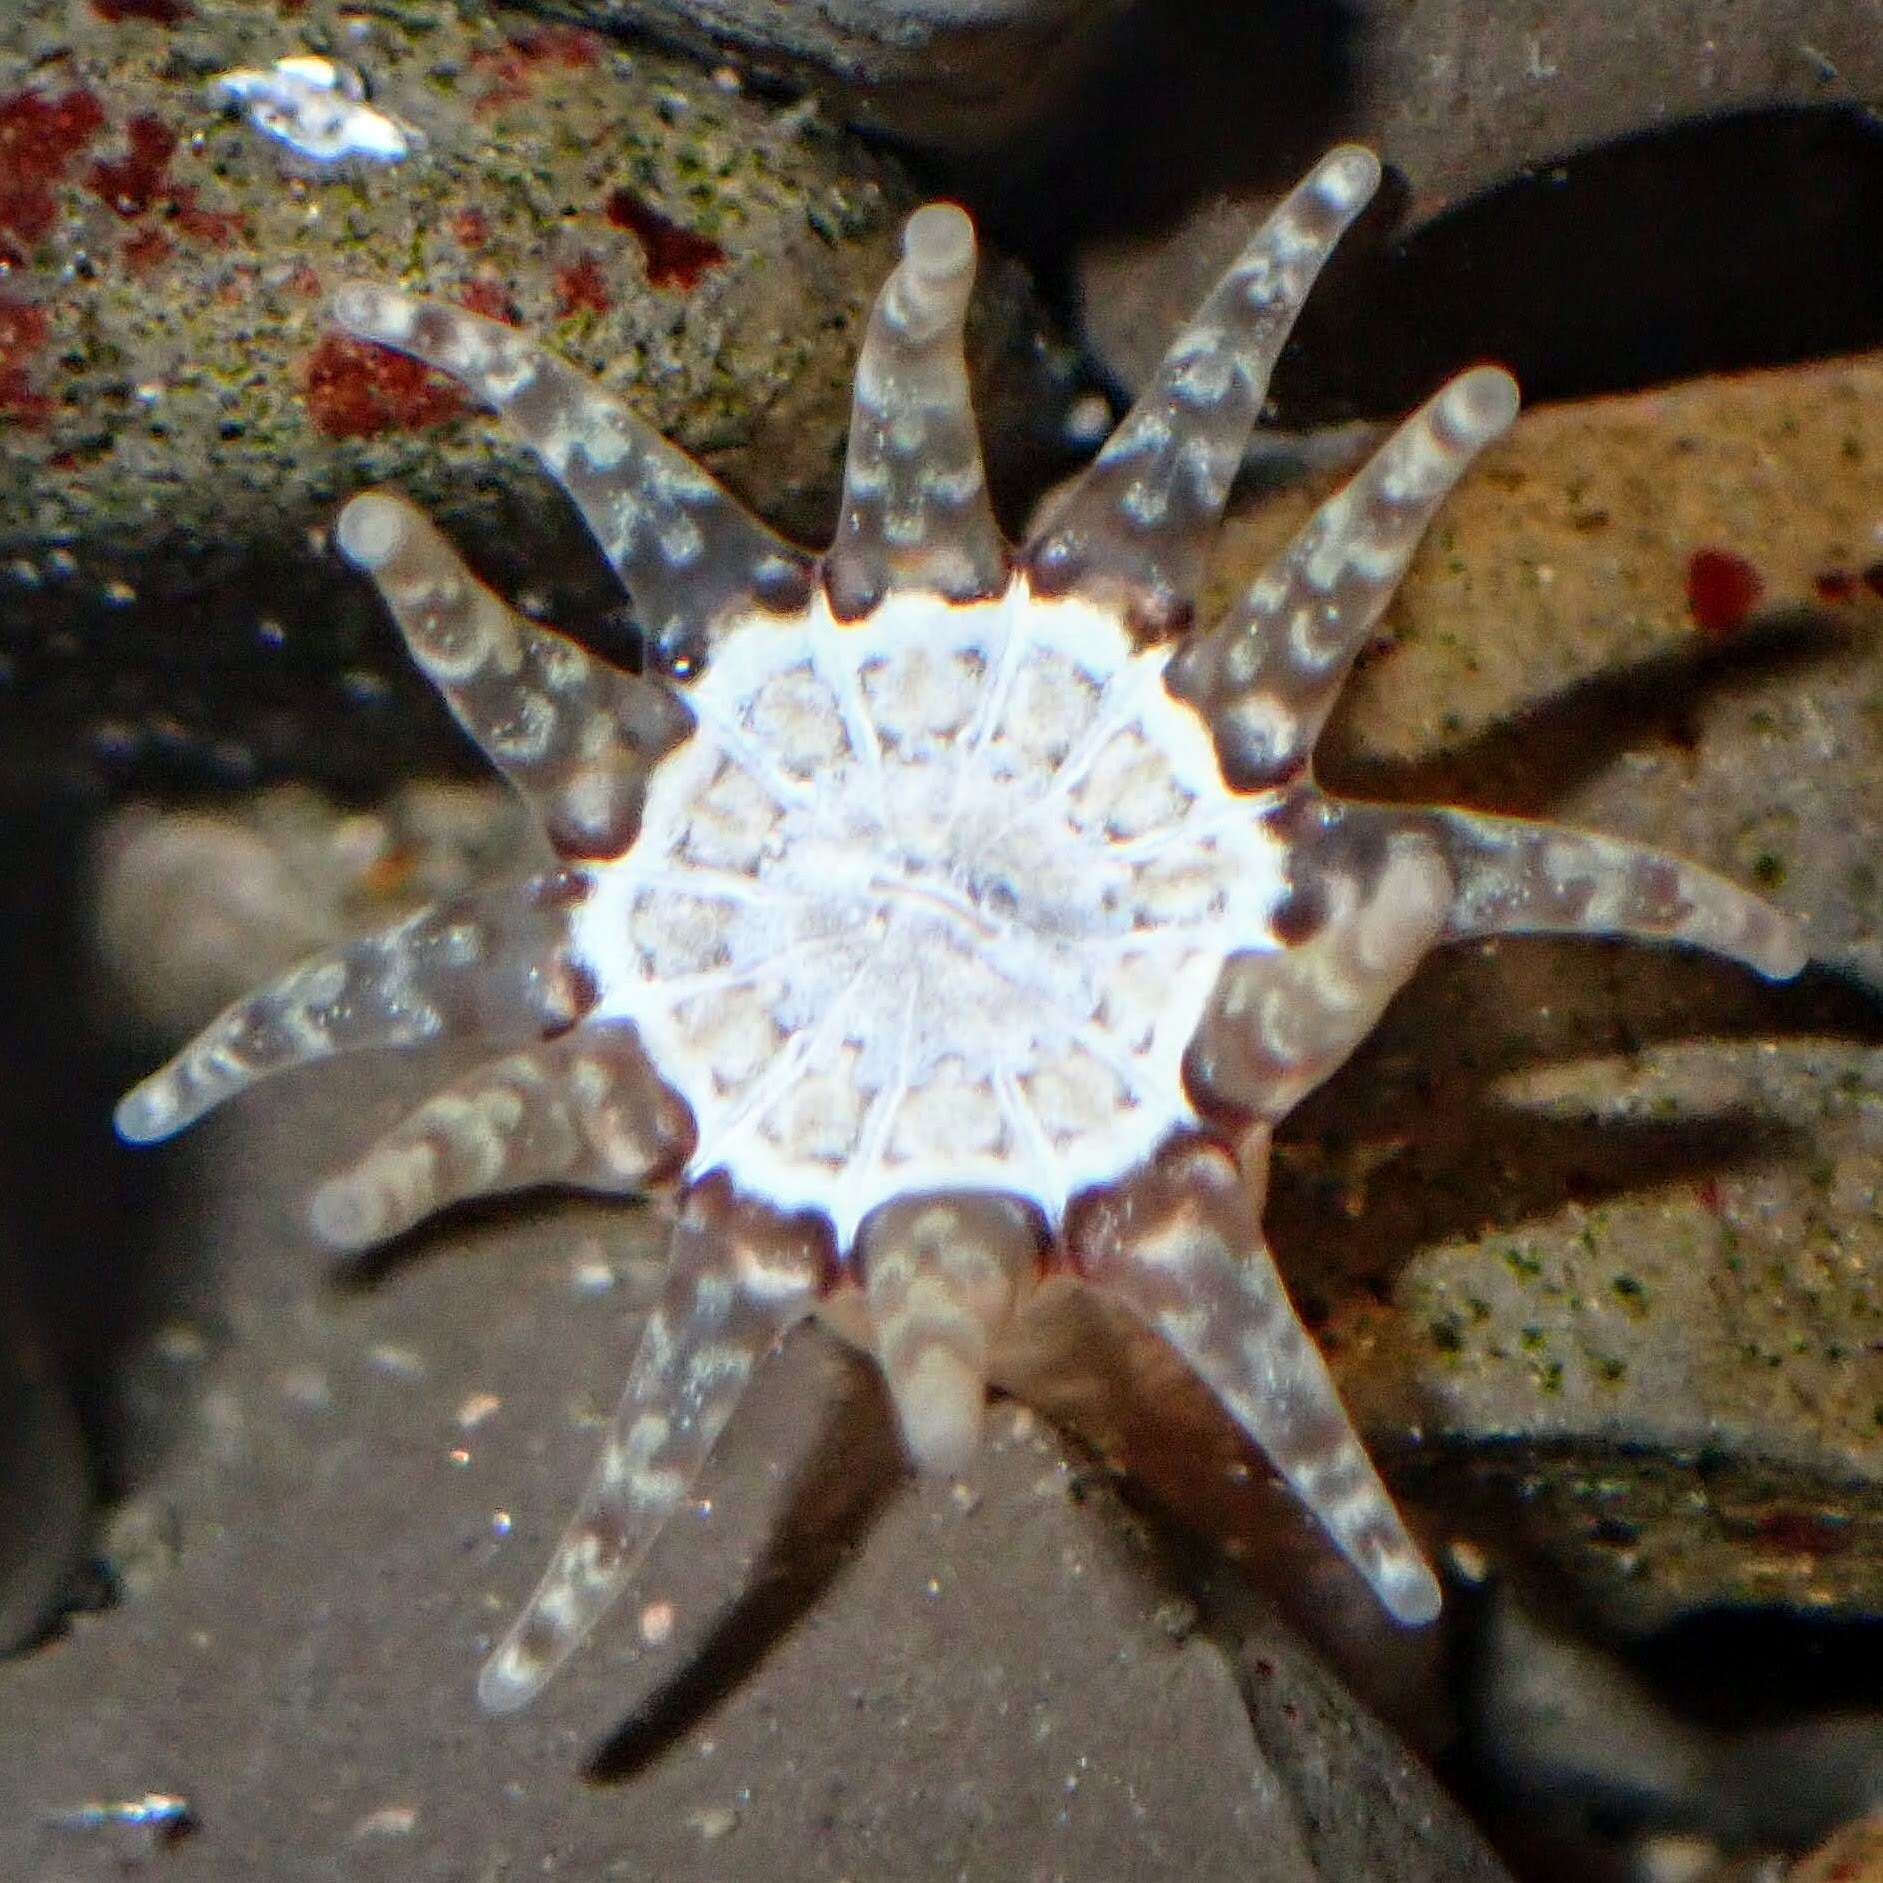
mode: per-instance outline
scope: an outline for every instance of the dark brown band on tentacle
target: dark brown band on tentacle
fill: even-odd
[[[1455,887],[1441,845],[1414,812],[1374,816],[1373,807],[1343,805],[1306,786],[1291,793],[1268,816],[1285,849],[1288,889],[1272,920],[1275,947],[1238,952],[1226,961],[1185,1059],[1185,1078],[1193,1101],[1206,1117],[1271,1120],[1281,1118],[1346,1060],[1445,929]]]

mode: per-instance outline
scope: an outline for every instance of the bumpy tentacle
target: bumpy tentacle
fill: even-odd
[[[337,291],[333,314],[353,334],[411,355],[463,382],[498,411],[571,496],[626,587],[647,645],[670,672],[687,672],[705,658],[717,627],[731,614],[755,607],[795,608],[809,592],[809,559],[758,522],[692,459],[573,370],[506,325],[386,287],[354,282]]]
[[[121,1137],[136,1143],[166,1138],[263,1077],[344,1051],[461,1036],[508,1038],[554,1036],[575,1023],[594,1001],[593,981],[569,949],[568,908],[587,892],[586,878],[567,871],[468,895],[414,915],[393,927],[316,956],[227,1009],[181,1052],[121,1099],[114,1118]]]
[[[1207,1111],[1272,1121],[1282,1117],[1347,1059],[1430,948],[1444,936],[1455,893],[1452,873],[1434,833],[1414,821],[1381,823],[1366,808],[1337,804],[1310,787],[1291,794],[1272,818],[1289,850],[1289,891],[1273,918],[1277,948],[1236,953],[1226,962],[1187,1054],[1184,1073],[1193,1096]]]
[[[1038,1260],[1038,1236],[1022,1205],[994,1195],[966,1193],[900,1200],[874,1211],[860,1229],[858,1249],[878,1358],[895,1404],[908,1453],[922,1469],[950,1472],[962,1470],[978,1448],[992,1342],[1010,1318]]]
[[[989,502],[967,376],[963,333],[975,262],[975,232],[964,210],[939,202],[916,211],[903,230],[903,260],[887,279],[874,308],[856,374],[842,509],[835,538],[824,565],[833,610],[844,620],[864,615],[890,587],[933,589],[956,601],[998,594],[1006,580],[1007,555]]]
[[[566,857],[605,858],[624,854],[638,830],[648,774],[690,729],[690,715],[665,685],[616,670],[565,637],[530,622],[474,577],[442,534],[414,506],[386,492],[368,492],[350,502],[337,521],[337,542],[345,555],[373,578],[422,670],[443,693],[457,719],[532,805],[555,847]]]
[[[526,1608],[486,1664],[478,1685],[480,1701],[492,1711],[509,1711],[526,1704],[563,1663],[622,1591],[661,1527],[687,1497],[762,1355],[783,1330],[810,1310],[828,1276],[827,1240],[815,1229],[733,1196],[722,1181],[710,1180],[690,1194],[674,1230],[669,1279],[645,1328],[627,1388],[580,1506]]]
[[[1562,826],[1451,809],[1397,813],[1375,806],[1371,814],[1380,821],[1418,822],[1436,833],[1452,863],[1459,884],[1446,930],[1449,938],[1532,932],[1616,936],[1681,942],[1733,959],[1772,979],[1790,979],[1804,967],[1809,955],[1801,931],[1788,915],[1726,878],[1673,856],[1619,839]]]
[[[440,1209],[467,1200],[549,1183],[614,1192],[632,1191],[681,1168],[692,1145],[692,1119],[682,1099],[660,1080],[631,1026],[617,1022],[578,1028],[557,1041],[489,1063],[427,1101],[317,1191],[310,1204],[311,1225],[330,1246],[347,1251],[363,1250],[401,1234]]]
[[[1205,715],[1228,782],[1239,791],[1273,787],[1302,770],[1353,662],[1397,586],[1432,516],[1479,451],[1506,430],[1516,415],[1519,391],[1509,374],[1488,366],[1462,374],[1410,417],[1350,483],[1316,512],[1276,565],[1263,574],[1219,627],[1188,642],[1171,661],[1167,683]]]
[[[1172,1344],[1262,1449],[1393,1616],[1409,1625],[1431,1620],[1441,1606],[1439,1588],[1346,1416],[1322,1357],[1294,1313],[1261,1234],[1259,1216],[1265,1168],[1242,1174],[1220,1148],[1196,1140],[1173,1146],[1123,1186],[1094,1193],[1076,1209],[1067,1237],[1083,1277],[1130,1308]],[[1266,1163],[1266,1133],[1255,1132],[1244,1155]]]
[[[1184,619],[1194,602],[1209,537],[1224,507],[1284,343],[1322,265],[1378,187],[1379,161],[1363,147],[1335,149],[1284,199],[1177,338],[1149,385],[1088,470],[1050,513],[1020,554],[1037,588],[1056,594],[1074,587],[1087,596],[1111,590],[1154,631]]]

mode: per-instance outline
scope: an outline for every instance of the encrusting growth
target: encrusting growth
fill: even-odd
[[[1282,202],[1200,310],[1094,464],[1011,556],[988,504],[961,340],[975,257],[971,222],[949,204],[917,212],[863,342],[837,540],[817,561],[782,542],[642,422],[512,329],[384,287],[350,286],[336,304],[346,328],[447,371],[496,408],[571,495],[626,588],[649,653],[649,677],[627,675],[496,598],[410,504],[372,491],[347,506],[337,532],[463,726],[534,808],[562,867],[446,906],[310,962],[232,1008],[119,1106],[125,1138],[161,1139],[263,1076],[354,1048],[487,1036],[503,1054],[437,1095],[316,1193],[313,1227],[337,1248],[366,1248],[461,1200],[545,1183],[676,1192],[670,1273],[589,1488],[537,1591],[486,1667],[479,1693],[498,1710],[527,1702],[594,1625],[691,1487],[767,1347],[814,1310],[877,1356],[914,1461],[955,1471],[973,1454],[985,1395],[1054,1277],[1101,1291],[1163,1336],[1275,1465],[1392,1614],[1414,1624],[1437,1613],[1439,1587],[1362,1448],[1263,1242],[1268,1129],[1348,1057],[1429,949],[1447,939],[1527,930],[1685,941],[1783,978],[1805,959],[1790,921],[1717,875],[1615,839],[1451,809],[1344,804],[1311,777],[1315,738],[1431,517],[1468,465],[1516,416],[1516,385],[1493,366],[1463,373],[1415,413],[1213,628],[1189,630],[1204,555],[1291,325],[1328,254],[1378,184],[1372,156],[1339,148]]]

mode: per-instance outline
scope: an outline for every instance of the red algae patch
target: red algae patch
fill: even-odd
[[[1694,552],[1689,560],[1686,577],[1686,597],[1689,613],[1702,633],[1712,637],[1726,637],[1739,630],[1764,594],[1764,583],[1755,567],[1743,557],[1727,551],[1707,549]]]
[[[7,233],[31,244],[49,233],[58,215],[52,186],[62,178],[72,160],[82,152],[105,125],[105,113],[92,91],[75,87],[54,98],[28,89],[0,98],[0,248]]]
[[[560,268],[555,275],[556,302],[559,315],[566,317],[580,310],[606,314],[612,304],[612,297],[600,265],[592,253],[585,252],[574,261]]]
[[[44,346],[50,326],[44,309],[0,293],[0,417],[33,427],[43,426],[51,415],[52,400],[33,386],[25,363]]]
[[[509,293],[499,282],[484,277],[472,281],[460,290],[458,297],[460,304],[483,317],[513,326],[520,324],[519,312]]]
[[[92,10],[101,18],[111,23],[135,20],[164,25],[173,25],[193,16],[193,9],[188,0],[91,0]]]
[[[586,29],[564,25],[549,25],[508,38],[501,47],[480,49],[471,55],[471,66],[489,75],[493,83],[476,101],[478,113],[494,112],[529,97],[533,76],[544,66],[576,72],[592,68],[600,59],[605,43],[600,36]]]
[[[419,429],[445,421],[461,411],[463,400],[456,387],[418,362],[376,344],[336,334],[323,339],[308,358],[304,384],[307,407],[315,427],[332,438],[369,438],[391,431]]]
[[[95,161],[87,175],[87,186],[120,216],[129,219],[144,214],[166,191],[168,164],[179,140],[174,129],[156,115],[144,112],[132,118],[127,126],[128,152],[123,158]]]
[[[633,235],[642,248],[650,285],[692,290],[707,270],[726,261],[725,252],[717,243],[669,219],[628,188],[616,188],[607,199],[605,211],[609,223]]]

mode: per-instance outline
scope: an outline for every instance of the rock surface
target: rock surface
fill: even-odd
[[[1302,324],[1304,354],[1279,380],[1282,402],[1317,414],[1352,398],[1372,413],[1411,403],[1419,391],[1390,381],[1429,340],[1497,354],[1535,388],[1568,349],[1578,355],[1579,391],[1878,341],[1872,242],[1883,163],[1875,121],[1883,90],[1883,10],[1875,0],[1767,0],[1733,9],[1729,30],[1706,0],[1533,0],[1487,8],[1470,0],[1409,0],[1409,4],[1298,9],[1208,9],[1196,30],[1175,9],[1141,8],[1119,74],[1066,135],[1091,142],[1075,162],[1062,152],[1027,186],[1051,190],[1060,171],[1074,175],[1084,239],[1076,266],[1086,338],[1124,385],[1139,385],[1170,334],[1313,154],[1343,136],[1375,147],[1396,179],[1374,228],[1397,221],[1412,234],[1376,269],[1361,268],[1362,233],[1339,269],[1352,317],[1326,331],[1320,306]],[[1448,214],[1515,178],[1503,208]],[[1209,58],[1185,57],[1193,30],[1215,41]],[[1774,352],[1770,334],[1792,331],[1797,343]],[[1247,134],[1218,135],[1232,118]]]
[[[193,1874],[309,1876],[387,1865],[406,1875],[862,1876],[1199,1877],[1260,1883],[1495,1882],[1502,1874],[1427,1775],[1331,1686],[1290,1665],[1279,1684],[1315,1701],[1293,1728],[1286,1762],[1252,1732],[1234,1671],[1094,1470],[1029,1415],[997,1416],[986,1453],[963,1484],[905,1482],[886,1405],[865,1372],[814,1330],[793,1338],[741,1412],[710,1472],[696,1520],[670,1529],[628,1601],[530,1714],[500,1723],[475,1711],[474,1669],[574,1503],[660,1262],[653,1215],[577,1204],[515,1210],[423,1239],[361,1289],[325,1279],[298,1223],[307,1188],[339,1148],[429,1090],[438,1067],[398,1056],[286,1083],[203,1132],[178,1157],[178,1202],[164,1233],[220,1259],[152,1343],[150,1391],[183,1411],[165,1459],[134,1500],[176,1539],[173,1564],[129,1581],[128,1599],[0,1673],[13,1751],[0,1770],[0,1872],[54,1879],[107,1875],[151,1831],[73,1814],[152,1796],[184,1801]],[[1301,1777],[1327,1766],[1359,1779],[1378,1766],[1377,1782],[1340,1791],[1338,1835],[1323,1822],[1333,1802]]]
[[[0,11],[0,574],[9,767],[135,769],[144,759],[233,780],[286,768],[351,783],[388,778],[418,750],[450,751],[443,715],[409,718],[412,690],[366,594],[324,557],[324,532],[338,501],[363,484],[390,479],[465,529],[493,571],[563,612],[597,618],[620,601],[560,497],[446,381],[331,328],[325,298],[348,276],[381,276],[519,323],[600,378],[787,528],[819,526],[835,498],[860,321],[890,264],[910,189],[889,162],[809,118],[729,89],[688,60],[581,31],[398,1],[365,13],[325,0],[287,11],[217,0],[157,7],[26,2]],[[272,139],[212,92],[213,75],[310,50],[344,63],[420,142],[401,162],[319,164]],[[1040,401],[1031,308],[1016,274],[992,268],[983,287],[983,397],[995,440],[1023,440]]]
[[[1439,956],[1352,1065],[1290,1122],[1270,1221],[1297,1283],[1329,1303],[1355,1398],[1426,1444],[1411,1480],[1488,1547],[1520,1538],[1616,1626],[1645,1629],[1708,1602],[1777,1602],[1864,1616],[1883,1605],[1883,912],[1883,596],[1876,562],[1883,511],[1883,362],[1868,358],[1536,413],[1481,465],[1443,514],[1328,736],[1322,772],[1341,791],[1547,815],[1669,846],[1760,886],[1803,919],[1818,968],[1785,990],[1671,952],[1516,941]],[[1240,523],[1225,543],[1224,586],[1257,570],[1305,496]],[[1360,1282],[1393,1289],[1393,1311],[1368,1309]]]
[[[552,10],[599,27],[643,31],[711,59],[731,60],[763,81],[808,87],[824,98],[837,118],[890,132],[924,146],[955,151],[980,149],[1027,127],[1065,96],[1113,18],[1135,0],[830,0],[811,8],[784,0],[565,0]]]

